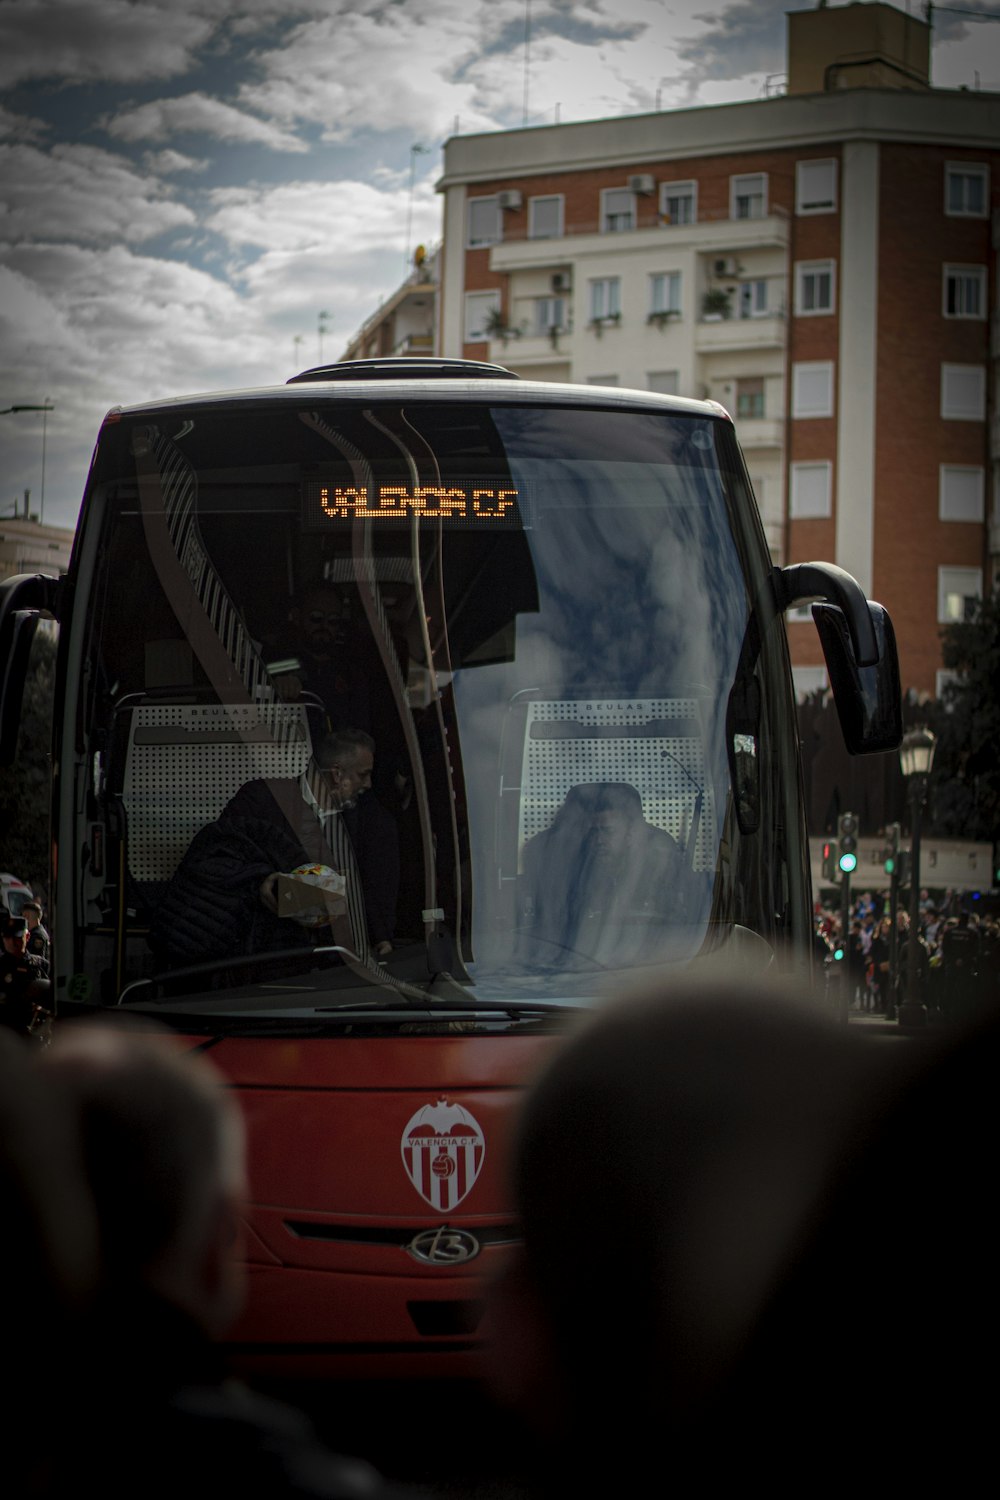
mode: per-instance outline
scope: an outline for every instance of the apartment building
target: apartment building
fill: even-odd
[[[73,529],[40,523],[35,515],[7,515],[0,518],[0,581],[17,574],[40,573],[58,577],[68,570],[75,533]]]
[[[385,299],[351,339],[340,358],[344,360],[407,356],[428,356],[436,352],[438,274],[439,270],[439,246],[429,252],[419,245],[413,259],[413,268],[401,286]]]
[[[735,419],[776,562],[833,559],[852,572],[897,622],[904,687],[935,694],[942,682],[939,630],[991,584],[1000,563],[1000,414],[997,403],[1000,96],[930,87],[928,25],[889,5],[878,3],[791,13],[788,18],[788,86],[784,95],[744,103],[456,138],[446,144],[439,348],[443,355],[495,360],[530,378],[637,387],[719,400]],[[797,683],[806,691],[826,680],[808,608],[787,625]]]

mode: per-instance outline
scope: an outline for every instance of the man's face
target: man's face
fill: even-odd
[[[339,763],[331,767],[326,773],[341,808],[350,808],[356,805],[358,798],[370,789],[374,759],[371,751],[363,747],[359,747],[351,756],[343,755]]]
[[[24,907],[22,913],[27,923],[27,930],[30,932],[39,925],[39,914],[35,909],[28,907]]]
[[[16,933],[4,933],[3,937],[4,949],[7,954],[13,957],[20,957],[24,955],[26,943],[26,932],[22,930]]]
[[[601,856],[616,857],[623,853],[628,843],[630,822],[625,814],[611,810],[596,813],[592,822],[595,849]]]
[[[309,649],[317,656],[323,656],[344,643],[344,623],[340,599],[335,593],[316,592],[307,596],[299,615],[302,632]]]

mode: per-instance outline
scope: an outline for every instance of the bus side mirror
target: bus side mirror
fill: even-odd
[[[775,593],[778,606],[782,611],[809,600],[824,600],[811,606],[821,641],[846,746],[850,754],[869,754],[896,750],[902,739],[902,711],[897,647],[890,618],[883,606],[866,599],[857,581],[842,569],[830,563],[804,563],[775,570]]]
[[[887,611],[878,603],[866,601],[878,648],[877,660],[872,665],[859,665],[845,615],[838,606],[825,603],[812,604],[812,612],[820,637],[846,748],[852,756],[897,750],[902,738],[902,714],[898,657],[893,627]]]
[[[37,624],[43,613],[57,617],[60,580],[44,575],[16,575],[0,584],[0,765],[11,766],[15,757],[20,725],[22,702],[31,646]]]

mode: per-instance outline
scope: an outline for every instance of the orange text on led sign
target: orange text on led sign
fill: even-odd
[[[366,488],[320,485],[319,498],[322,511],[332,519],[409,519],[412,515],[457,520],[503,520],[514,507],[519,492],[515,489],[508,489],[471,486],[467,488],[420,486],[413,488],[402,486],[380,486],[369,492]]]

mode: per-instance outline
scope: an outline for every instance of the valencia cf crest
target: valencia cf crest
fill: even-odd
[[[409,1178],[423,1199],[437,1212],[445,1213],[454,1210],[467,1196],[479,1175],[485,1156],[485,1137],[476,1119],[463,1107],[440,1100],[435,1104],[422,1106],[407,1123],[401,1139],[402,1160]]]

